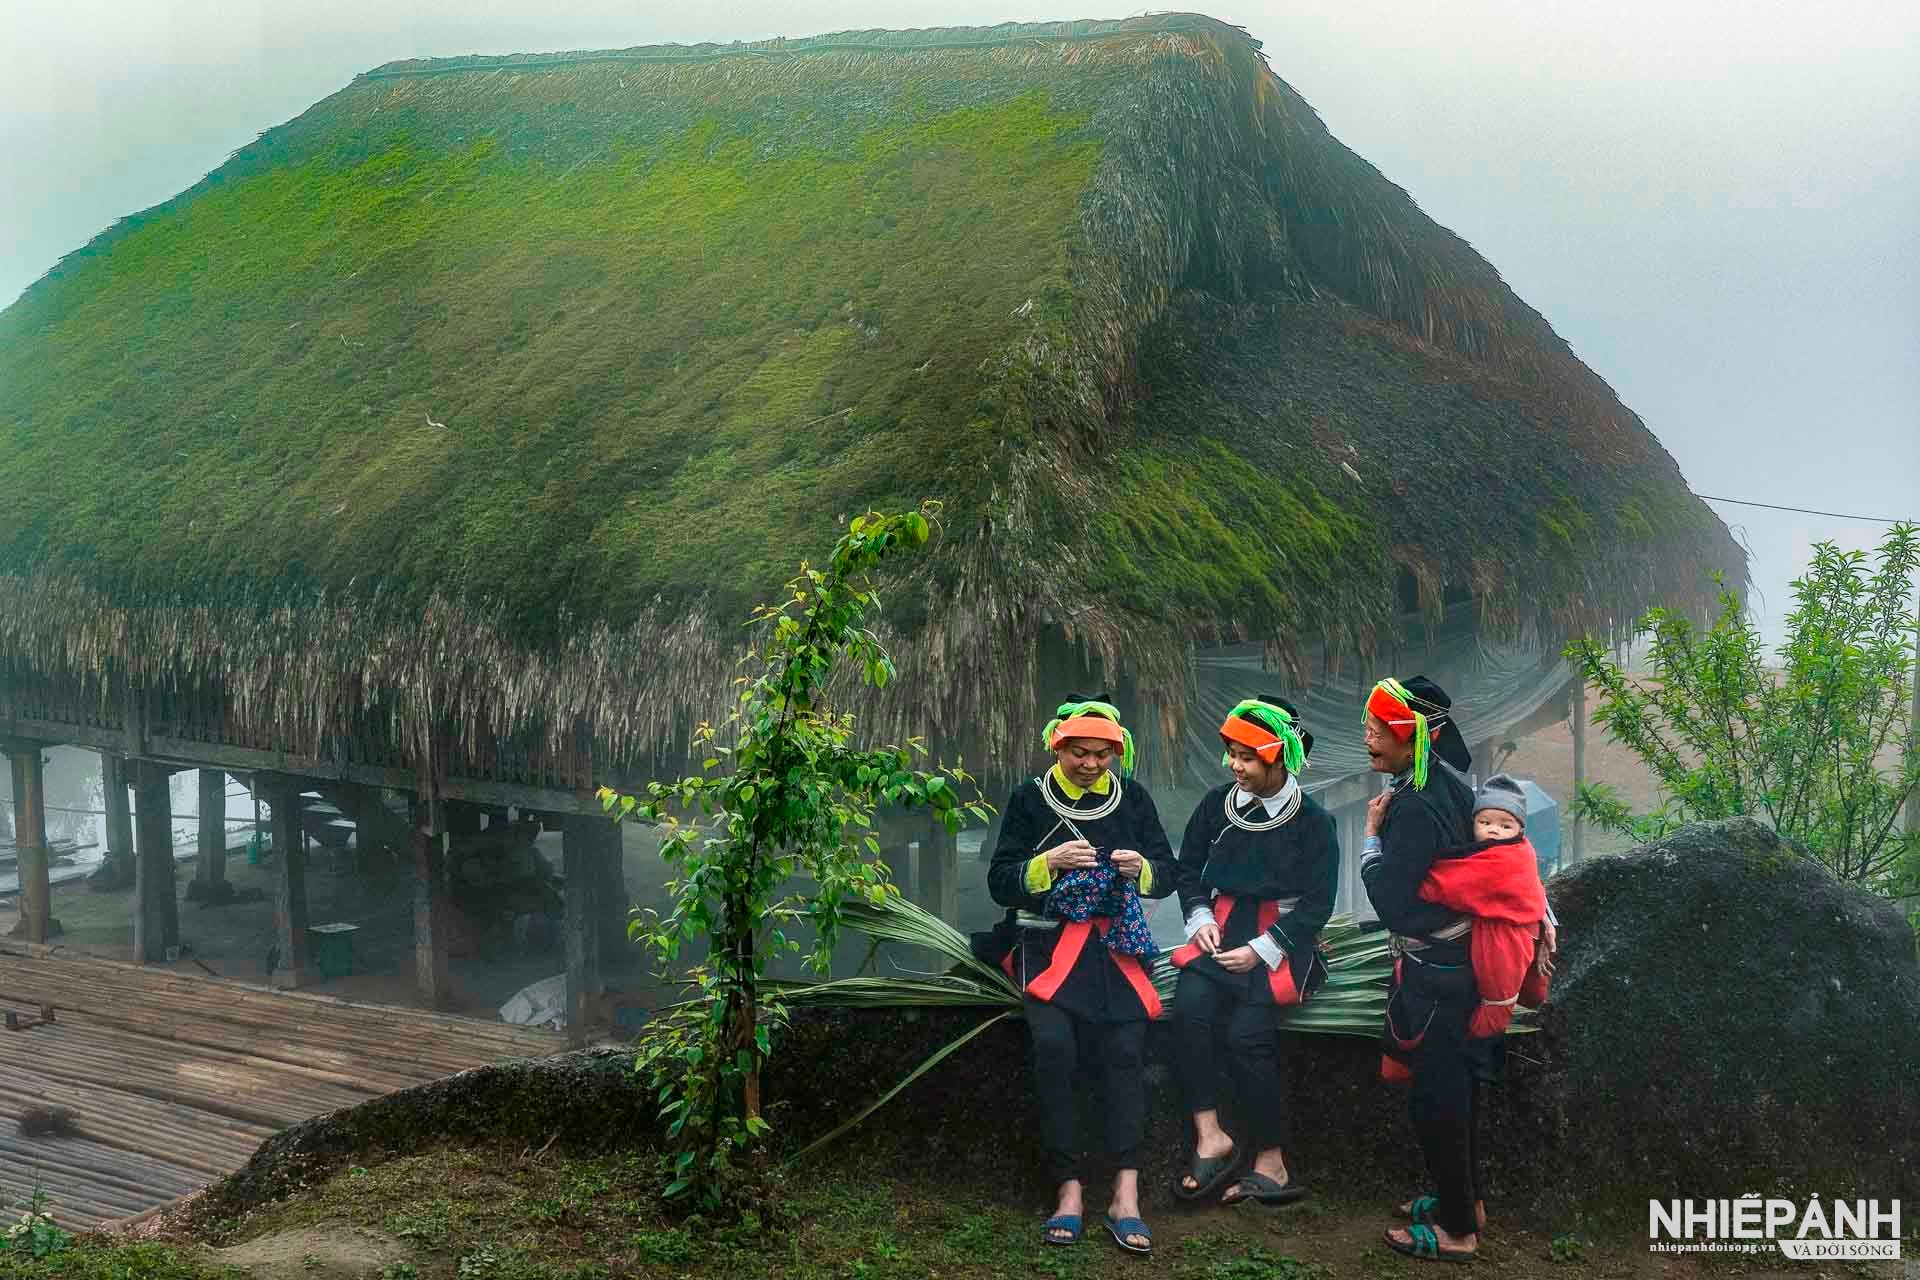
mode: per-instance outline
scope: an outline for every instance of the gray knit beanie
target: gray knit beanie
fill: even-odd
[[[1527,799],[1522,783],[1507,774],[1503,773],[1490,777],[1475,790],[1474,809],[1476,813],[1485,810],[1499,810],[1512,816],[1525,828],[1528,810]]]

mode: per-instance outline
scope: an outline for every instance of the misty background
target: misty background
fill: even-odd
[[[1920,517],[1920,77],[1920,6],[1841,0],[1816,7],[1786,0],[1459,1],[1450,4],[1339,0],[1310,4],[1231,0],[1204,11],[1247,28],[1338,137],[1476,247],[1653,429],[1699,494],[1886,517]],[[1120,16],[1140,12],[1091,0],[1009,3],[770,3],[693,6],[573,0],[559,13],[545,0],[144,0],[12,0],[0,10],[0,45],[12,51],[0,100],[0,306],[116,219],[174,196],[251,139],[381,63],[403,58],[758,39],[863,27],[917,27]],[[1883,529],[1869,522],[1716,505],[1753,554],[1753,609],[1771,640],[1790,605],[1786,587],[1818,539],[1871,548]]]

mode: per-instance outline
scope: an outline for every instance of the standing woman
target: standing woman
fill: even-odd
[[[1470,960],[1470,919],[1419,896],[1436,856],[1458,856],[1472,840],[1473,791],[1461,774],[1471,767],[1471,756],[1452,716],[1449,695],[1423,676],[1402,682],[1388,677],[1373,687],[1365,710],[1364,735],[1372,769],[1392,776],[1392,787],[1369,803],[1360,875],[1380,920],[1394,935],[1396,963],[1385,1028],[1389,1059],[1411,1072],[1410,1113],[1433,1185],[1434,1203],[1427,1219],[1386,1233],[1390,1248],[1418,1259],[1468,1261],[1478,1249],[1475,1071],[1481,1052],[1469,1035],[1469,1021],[1480,1000]]]
[[[1210,791],[1194,811],[1184,833],[1178,861],[1179,891],[1189,942],[1171,956],[1180,973],[1173,1010],[1179,1030],[1178,1062],[1185,1096],[1194,1116],[1196,1143],[1192,1168],[1175,1189],[1184,1200],[1208,1198],[1232,1177],[1245,1151],[1253,1151],[1251,1170],[1228,1190],[1221,1203],[1287,1204],[1303,1197],[1306,1189],[1290,1178],[1283,1156],[1287,1135],[1287,1074],[1275,1031],[1278,1011],[1306,999],[1326,976],[1315,942],[1332,911],[1339,870],[1334,818],[1302,791],[1298,776],[1311,749],[1312,737],[1298,728],[1294,706],[1271,694],[1239,702],[1219,729],[1232,779]],[[1232,1078],[1239,1143],[1221,1127],[1217,1102],[1223,1070]]]
[[[1005,964],[1025,992],[1025,1019],[1030,1033],[1042,1142],[1059,1198],[1043,1238],[1049,1244],[1070,1245],[1082,1238],[1084,1146],[1080,1120],[1081,1095],[1096,1078],[1104,1101],[1104,1147],[1118,1167],[1106,1223],[1117,1244],[1133,1253],[1151,1252],[1151,1233],[1140,1217],[1137,1165],[1146,1130],[1144,1055],[1147,1024],[1162,1008],[1146,970],[1156,951],[1140,899],[1169,896],[1177,883],[1173,855],[1151,795],[1131,777],[1133,741],[1110,702],[1075,696],[1060,706],[1044,737],[1056,760],[1051,770],[1018,786],[1008,801],[988,874],[989,893],[1013,915],[1018,936]]]

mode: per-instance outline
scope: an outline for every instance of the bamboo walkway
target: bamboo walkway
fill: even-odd
[[[0,1009],[36,1016],[41,1003],[54,1005],[56,1022],[13,1032],[0,1027],[0,1209],[44,1186],[57,1219],[75,1229],[137,1213],[180,1196],[239,1167],[271,1133],[313,1116],[492,1061],[553,1053],[566,1047],[561,1034],[411,1010],[266,989],[98,959],[28,954],[18,946],[0,946]],[[16,1129],[21,1112],[33,1107],[64,1106],[76,1112],[80,1137],[28,1137]]]

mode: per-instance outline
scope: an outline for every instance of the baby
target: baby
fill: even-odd
[[[1545,1001],[1558,936],[1539,876],[1536,852],[1525,834],[1526,798],[1520,783],[1504,773],[1490,778],[1475,791],[1474,843],[1455,855],[1435,858],[1419,896],[1474,919],[1470,943],[1471,961],[1481,1000],[1470,1021],[1470,1034],[1480,1038],[1504,1033],[1516,1003],[1536,1007]]]

